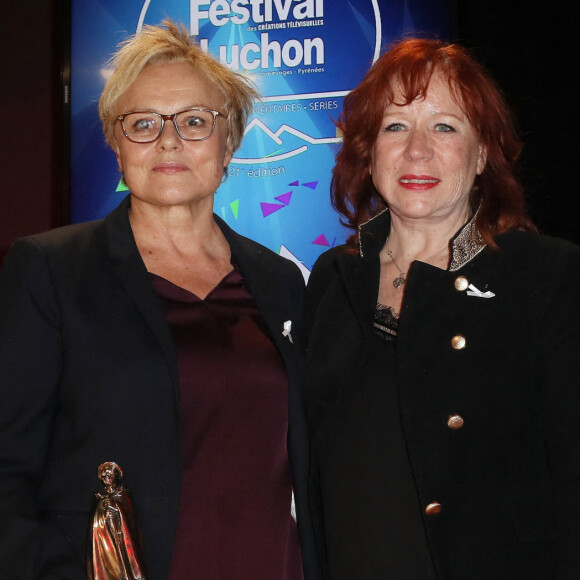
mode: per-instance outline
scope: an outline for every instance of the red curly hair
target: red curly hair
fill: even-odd
[[[356,89],[345,96],[343,110],[337,124],[343,136],[343,144],[337,156],[331,184],[331,197],[334,208],[344,216],[343,224],[355,230],[347,242],[353,248],[358,247],[358,227],[387,206],[374,187],[368,170],[371,160],[371,153],[379,131],[385,107],[394,101],[394,88],[400,88],[403,93],[404,105],[425,97],[433,71],[442,72],[447,79],[452,93],[478,134],[481,142],[487,149],[487,161],[484,171],[476,178],[470,201],[473,210],[478,209],[476,224],[487,244],[495,250],[494,236],[512,229],[537,231],[526,211],[523,190],[516,176],[515,167],[522,145],[516,136],[513,119],[500,91],[481,65],[461,46],[431,39],[412,38],[399,42],[379,58]]]

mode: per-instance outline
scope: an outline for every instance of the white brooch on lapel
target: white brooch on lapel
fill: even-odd
[[[494,293],[490,291],[482,292],[478,289],[472,284],[469,284],[467,294],[469,296],[473,296],[483,298],[491,298],[495,296],[495,294]]]
[[[288,320],[283,323],[283,329],[282,334],[284,337],[288,337],[290,343],[294,343],[291,334],[292,320]]]

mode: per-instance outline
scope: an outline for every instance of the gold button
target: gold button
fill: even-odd
[[[457,350],[461,350],[465,348],[466,346],[466,338],[462,335],[458,334],[453,337],[451,341],[451,345],[453,349]]]
[[[447,426],[451,429],[456,430],[462,428],[464,424],[464,419],[459,415],[450,415],[447,421]]]
[[[433,516],[438,514],[441,512],[442,508],[441,504],[438,502],[434,502],[429,504],[428,504],[425,509],[425,514],[429,516]]]
[[[469,283],[468,279],[463,276],[460,276],[456,278],[454,285],[455,285],[455,289],[459,291],[465,291],[469,287]]]

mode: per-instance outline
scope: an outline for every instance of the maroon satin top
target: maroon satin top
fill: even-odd
[[[179,517],[169,580],[303,580],[296,524],[291,514],[292,484],[287,452],[288,406],[288,381],[283,361],[269,337],[263,321],[239,271],[234,269],[204,300],[160,277],[151,275],[156,290],[165,308],[166,317],[173,334],[178,359],[182,421],[183,461]]]

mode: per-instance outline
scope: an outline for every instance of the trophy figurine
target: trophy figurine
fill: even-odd
[[[95,501],[89,539],[87,569],[89,580],[146,580],[141,539],[136,522],[131,502],[126,489],[120,482],[124,474],[120,466],[113,462],[106,462],[98,467],[98,476],[105,488],[95,494]]]

